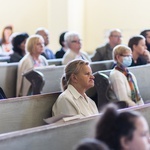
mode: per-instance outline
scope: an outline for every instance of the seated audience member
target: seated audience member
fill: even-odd
[[[72,60],[77,59],[82,59],[84,60],[91,61],[88,55],[87,54],[87,53],[80,51],[82,44],[81,46],[81,42],[80,35],[76,32],[70,32],[72,31],[68,32],[65,35],[65,43],[68,49],[64,56],[63,57],[62,64],[65,65]]]
[[[44,41],[42,37],[43,36],[37,35],[31,35],[27,40],[25,47],[28,52],[20,61],[18,65],[17,82],[17,87],[16,91],[17,91],[16,95],[19,96],[23,96],[30,95],[30,93],[28,93],[29,89],[31,85],[29,81],[28,81],[24,78],[23,78],[22,74],[36,67],[44,66],[48,65],[47,61],[41,54],[44,48]]]
[[[83,139],[83,141],[82,139],[74,149],[75,150],[109,150],[109,149],[104,143],[99,140],[95,139]]]
[[[120,44],[121,44],[122,40],[122,35],[120,30],[118,29],[112,29],[109,33],[108,39],[109,41],[105,44],[101,46],[96,49],[94,54],[91,59],[93,61],[99,61],[108,60],[112,60],[112,51],[114,47]]]
[[[135,66],[142,65],[146,64],[150,62],[150,55],[149,51],[148,51],[146,46],[145,39],[142,35],[136,35],[138,36],[133,36],[133,37],[129,39],[128,46],[131,48],[132,52],[132,64],[129,66]]]
[[[66,33],[68,32],[64,32],[60,35],[59,40],[59,44],[61,45],[61,49],[60,50],[56,52],[55,57],[58,58],[63,58],[63,57],[67,50],[67,48],[65,44],[65,40],[64,39],[65,33]]]
[[[67,64],[67,65],[65,68],[65,73],[63,77],[62,78],[62,83],[63,93],[59,96],[54,105],[52,111],[53,109],[53,115],[56,116],[61,114],[68,115],[80,115],[81,117],[93,115],[98,113],[98,110],[94,101],[89,98],[85,93],[88,89],[94,86],[94,77],[92,74],[91,68],[87,62],[83,60],[74,60]]]
[[[146,29],[144,30],[139,34],[145,37],[146,41],[146,46],[148,51],[150,52],[150,29]]]
[[[55,56],[53,52],[51,51],[53,50],[51,50],[47,47],[50,42],[50,38],[49,31],[46,29],[42,27],[40,29],[39,27],[36,31],[36,34],[41,35],[43,37],[44,41],[44,49],[41,55],[42,55],[47,59],[55,59]]]
[[[110,77],[109,77],[112,87],[113,90],[116,95],[117,99],[121,101],[126,101],[129,106],[133,106],[137,105],[144,104],[142,99],[139,93],[139,92],[136,79],[134,75],[130,72],[128,71],[127,67],[131,65],[132,59],[132,52],[130,48],[126,46],[122,45],[118,45],[113,49],[113,53],[114,61],[116,61],[116,65],[114,69],[110,72]]]
[[[25,49],[25,45],[26,41],[29,36],[27,33],[21,33],[17,35],[12,39],[12,47],[14,48],[12,48],[14,52],[14,53],[10,55],[10,62],[9,60],[10,64],[12,62],[18,62],[23,58],[26,53]]]
[[[0,52],[1,55],[8,55],[13,53],[12,47],[9,37],[10,39],[10,37],[13,32],[13,27],[10,25],[9,25],[5,27],[4,28],[2,32],[2,37],[0,43],[1,47]]]
[[[110,105],[106,107],[99,120],[96,127],[96,133],[95,131],[96,136],[96,140],[97,139],[105,143],[110,149],[115,150],[149,150],[150,148],[150,140],[148,123],[147,122],[143,116],[137,112],[133,111],[117,111],[117,107],[116,109],[115,106],[112,106]]]

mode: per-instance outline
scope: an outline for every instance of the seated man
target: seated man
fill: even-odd
[[[87,53],[86,53],[82,51],[80,51],[82,45],[81,44],[81,40],[79,34],[75,32],[67,32],[65,35],[65,43],[68,49],[64,56],[63,57],[62,64],[65,65],[72,60],[77,59],[81,59],[89,61],[91,61]]]
[[[47,29],[40,27],[42,28],[38,28],[36,31],[36,34],[41,35],[43,37],[44,41],[44,50],[42,54],[40,55],[42,55],[47,59],[55,59],[55,55],[53,54],[52,50],[51,50],[47,47],[50,42],[49,37],[49,33]]]
[[[112,58],[112,51],[114,47],[120,44],[121,44],[122,38],[121,31],[118,29],[114,29],[110,31],[109,36],[108,38],[109,42],[101,46],[96,49],[94,54],[91,59],[93,60],[91,61],[96,61],[111,60]]]

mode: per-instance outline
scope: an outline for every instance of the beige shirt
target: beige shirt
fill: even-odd
[[[89,98],[89,97],[85,95],[86,98],[83,97],[72,85],[68,85],[68,87],[58,98],[53,107],[52,111],[54,116],[61,114],[70,115],[74,115],[89,116],[94,114],[98,114],[98,110],[96,105],[94,101]]]
[[[91,60],[86,52],[80,51],[80,54],[76,54],[76,53],[69,49],[68,49],[66,53],[64,55],[62,60],[62,64],[65,65],[69,62],[75,59],[83,59],[83,60],[91,62]]]

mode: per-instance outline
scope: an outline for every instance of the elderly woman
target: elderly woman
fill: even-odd
[[[80,36],[77,32],[73,32],[71,31],[66,33],[64,39],[65,37],[65,43],[68,50],[67,51],[64,55],[62,60],[62,64],[65,65],[72,60],[77,59],[82,59],[87,61],[91,61],[91,60],[88,55],[88,54],[82,51],[81,50],[82,45],[81,42]]]
[[[142,35],[139,35],[131,37],[128,43],[128,46],[131,48],[132,52],[132,62],[130,66],[133,66],[144,65],[148,63],[150,63],[150,53],[147,49],[145,39]]]
[[[58,98],[53,107],[53,115],[55,116],[60,114],[69,115],[79,115],[83,117],[84,116],[89,116],[95,114],[99,113],[98,112],[97,108],[93,100],[90,99],[85,93],[88,89],[94,86],[94,77],[92,74],[91,68],[90,67],[88,63],[83,60],[74,60],[67,64],[67,65],[65,68],[65,74],[62,78],[62,87],[64,91],[63,92]]]
[[[16,91],[17,91],[16,95],[19,96],[25,96],[30,94],[29,91],[30,87],[30,83],[24,78],[23,78],[22,74],[36,67],[44,66],[48,65],[47,61],[44,57],[44,56],[39,55],[43,52],[44,48],[44,42],[43,38],[39,35],[33,35],[28,38],[25,47],[26,45],[26,49],[28,52],[21,60],[19,63],[18,67],[17,82],[17,87]]]
[[[113,56],[114,62],[115,60],[117,64],[116,64],[115,68],[111,71],[110,75],[110,79],[112,86],[113,89],[115,93],[118,100],[122,101],[126,101],[129,106],[133,106],[137,105],[144,104],[142,99],[139,93],[139,92],[136,79],[134,75],[130,72],[128,71],[127,67],[131,65],[132,61],[132,52],[130,48],[126,46],[122,45],[117,45],[113,50]]]

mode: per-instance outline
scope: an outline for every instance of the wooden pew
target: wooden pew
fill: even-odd
[[[130,67],[129,69],[135,76],[137,80],[138,85],[140,93],[142,97],[145,102],[149,102],[148,101],[150,98],[150,94],[149,90],[150,84],[150,77],[149,79],[150,75],[149,77],[150,73],[150,66],[149,64],[147,65],[140,66],[134,67]]]
[[[0,70],[1,74],[0,77],[0,85],[3,89],[6,94],[6,95],[8,98],[15,97],[16,95],[16,87],[17,69],[18,63],[0,63]],[[60,84],[60,80],[64,70],[64,66],[49,66],[47,67],[43,67],[43,69],[37,69],[40,71],[44,74],[46,83],[43,89],[43,93],[45,93],[61,91]],[[108,69],[111,65],[112,61],[105,61],[101,62],[95,62],[91,63],[91,67],[92,67],[94,72],[99,70]],[[51,64],[59,65],[59,64],[61,61],[61,59],[55,59],[53,60],[48,60],[50,65]]]
[[[3,134],[0,135],[0,149],[4,150],[8,150],[12,149],[17,150],[31,150],[29,149],[36,150],[71,150],[73,146],[79,142],[82,138],[93,137],[94,134],[95,124],[101,115],[97,115],[97,116],[90,117],[78,120],[67,122],[63,124],[53,126],[51,125],[47,125],[30,129]],[[150,120],[149,116],[150,110],[150,103],[146,105],[137,107],[129,108],[121,111],[131,111],[135,110],[140,112],[147,119],[149,126],[150,124]]]
[[[65,66],[63,65],[61,66],[52,66],[40,68],[35,69],[39,71],[42,73],[43,73],[45,80],[46,81],[42,91],[44,93],[56,92],[61,91],[61,85],[60,87],[61,80],[62,74],[63,76]],[[104,61],[96,62],[92,62],[90,65],[92,69],[93,73],[94,72],[101,70],[104,70],[111,69],[112,65],[113,65],[113,61],[111,60],[109,61]]]
[[[17,67],[18,63],[7,63],[9,64],[5,63],[4,64],[2,63],[3,64],[0,63],[0,86],[1,86],[5,93],[8,98],[13,97],[15,97],[16,93],[16,83],[17,71]]]
[[[0,101],[0,133],[4,133],[9,132],[20,130],[34,127],[44,125],[45,123],[43,120],[43,118],[47,118],[52,116],[52,107],[60,93],[54,93],[50,94],[46,94],[29,96],[27,96],[14,98],[10,98],[5,100]]]
[[[57,66],[62,65],[62,59],[49,59],[51,60],[47,60],[49,65],[56,65]]]
[[[0,55],[0,62],[9,62],[10,58],[10,56],[4,55]]]
[[[131,67],[128,68],[135,76],[137,80],[137,82],[139,89],[141,95],[145,103],[150,102],[149,100],[150,98],[150,94],[149,89],[150,81],[149,77],[150,71],[150,65],[145,65],[141,66]],[[107,70],[103,71],[98,71],[101,73],[103,73],[109,76],[111,70]]]
[[[61,80],[61,78],[64,72],[64,67],[66,66],[48,66],[50,67],[37,68],[36,70],[41,72],[44,76],[45,82],[45,84],[43,88],[42,93],[47,93],[56,92],[60,92],[61,90],[60,84]]]
[[[92,71],[93,73],[101,70],[108,70],[112,69],[113,65],[114,65],[114,61],[112,60],[105,60],[107,61],[103,61],[91,62],[90,65],[92,69]]]

